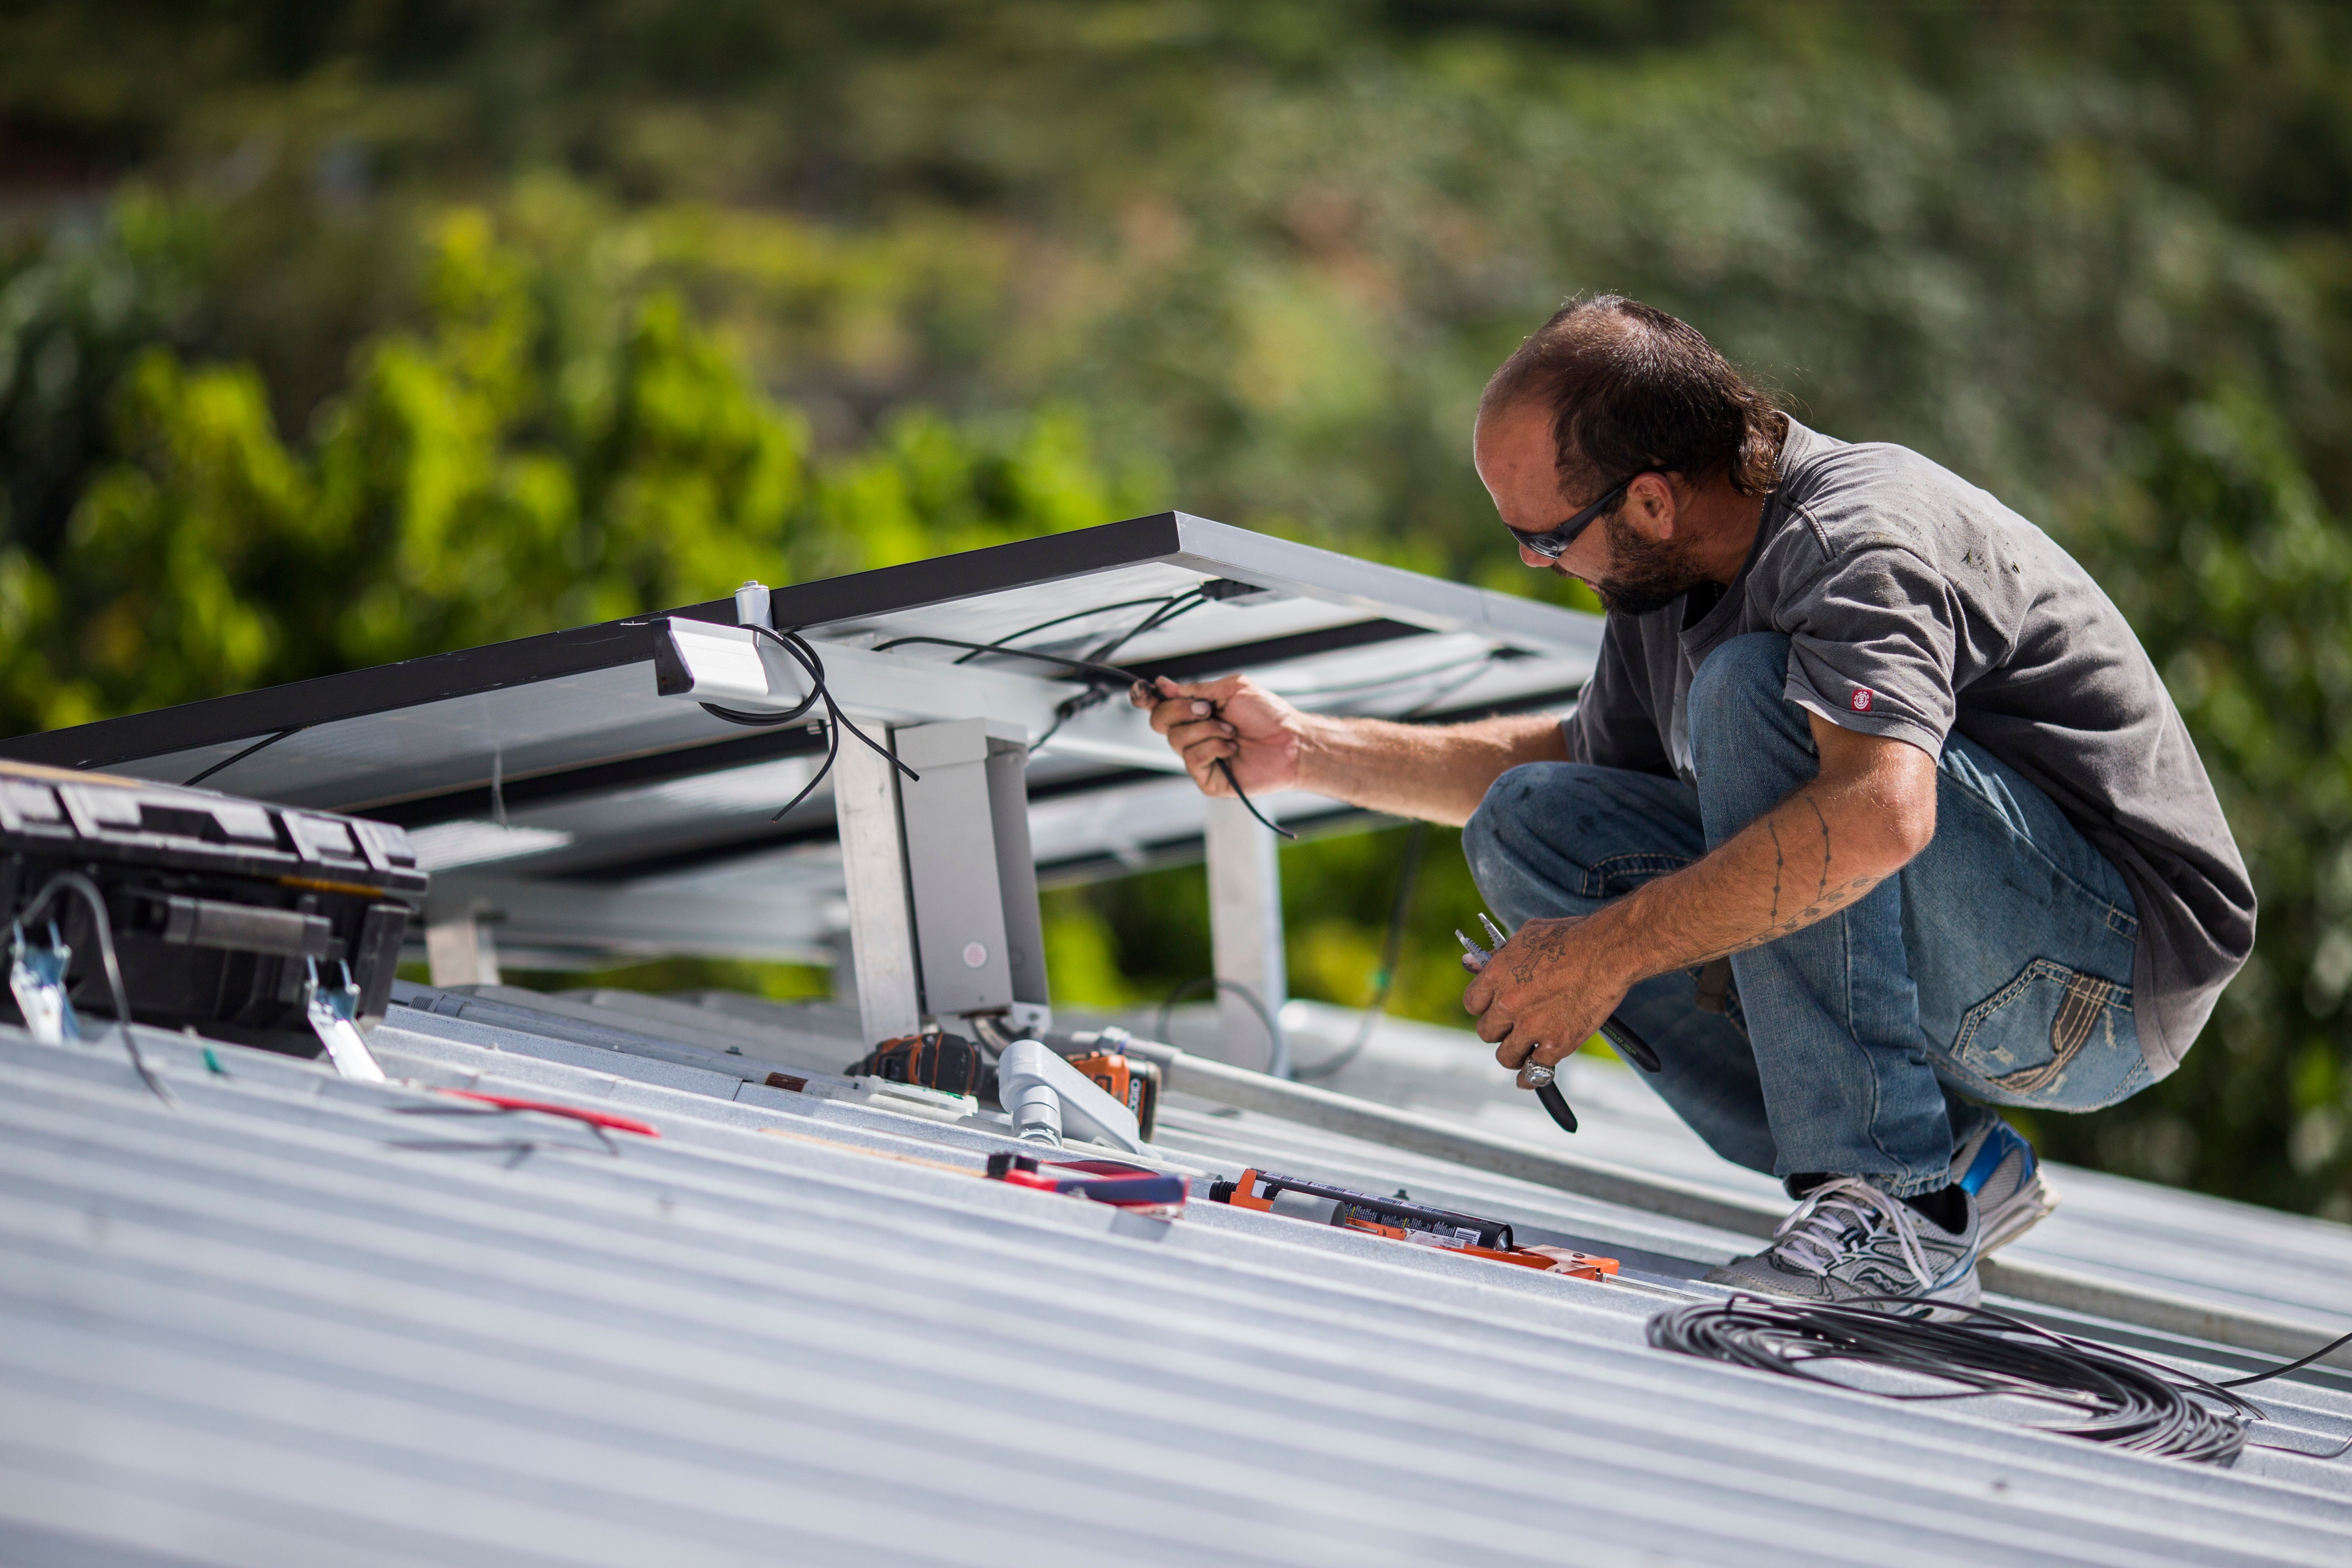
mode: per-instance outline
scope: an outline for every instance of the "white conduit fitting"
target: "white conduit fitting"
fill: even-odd
[[[1018,1138],[1058,1147],[1066,1135],[1139,1153],[1142,1148],[1137,1120],[1130,1110],[1037,1040],[1022,1039],[1007,1045],[998,1058],[998,1095]]]

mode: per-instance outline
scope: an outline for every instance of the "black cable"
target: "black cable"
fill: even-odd
[[[2266,1371],[2239,1378],[2216,1381],[2215,1387],[2234,1388],[2273,1379],[2310,1365],[2352,1342],[2352,1333],[2347,1333],[2297,1360]],[[2352,1452],[2352,1436],[2330,1451],[2314,1452],[2284,1445],[2249,1442],[2252,1446],[2319,1460],[2333,1460]]]
[[[1015,637],[1066,621],[1109,609],[1150,603],[1157,607],[1139,623],[1090,650],[1086,657],[1089,661],[1099,661],[1131,639],[1210,601],[1207,596],[1197,592],[1154,600],[1128,601],[1063,617],[1025,629],[990,646],[1003,650],[1003,645]],[[1056,705],[1053,722],[1026,750],[1033,755],[1044,747],[1072,718],[1107,700],[1111,689],[1097,682],[1082,693]],[[969,652],[953,662],[962,665],[979,655]]]
[[[2220,1381],[2215,1386],[2236,1387],[2273,1379],[2311,1364],[2352,1342],[2352,1332],[2347,1334],[2297,1360],[2270,1370],[2241,1378]]]
[[[1321,1079],[1339,1071],[1364,1051],[1391,997],[1402,952],[1410,902],[1414,890],[1427,836],[1428,822],[1416,819],[1409,830],[1382,946],[1380,967],[1375,977],[1376,993],[1362,1016],[1353,1042],[1333,1056],[1310,1066],[1294,1069],[1295,1079]]]
[[[1834,1303],[1802,1303],[1741,1295],[1724,1302],[1699,1302],[1661,1312],[1647,1324],[1647,1341],[1657,1348],[1897,1400],[1936,1401],[2008,1396],[2056,1405],[2073,1414],[2035,1426],[2137,1452],[2202,1462],[2231,1463],[2247,1444],[2246,1425],[2265,1413],[2221,1385],[2121,1350],[2062,1334],[1989,1309],[1935,1305],[1939,1321],[1896,1316],[1878,1306],[1925,1311],[1930,1304],[1904,1297],[1864,1297]],[[1817,1369],[1830,1363],[1865,1365],[1959,1385],[1954,1392],[1890,1393],[1861,1389]]]
[[[1141,676],[1118,667],[1038,650],[1014,648],[927,635],[914,635],[892,639],[877,646],[872,652],[887,652],[908,646],[940,646],[1011,658],[1028,658],[1076,670],[1117,686],[1144,683]]]
[[[1255,819],[1269,830],[1283,838],[1296,840],[1298,835],[1269,820],[1258,808],[1240,785],[1229,760],[1222,757],[1215,760],[1214,765],[1223,775],[1236,798]]]
[[[952,662],[959,665],[966,664],[985,651],[1001,651],[1014,640],[1071,621],[1083,619],[1119,609],[1150,605],[1156,613],[1185,595],[1160,595],[1104,605],[1058,616],[1010,633],[981,648],[963,654]]]
[[[194,786],[232,765],[305,729],[306,725],[293,725],[275,732],[218,763],[212,764],[184,782],[183,787]]]
[[[151,1092],[165,1105],[176,1109],[176,1099],[151,1068],[131,1033],[131,1012],[110,930],[110,915],[102,891],[87,876],[69,870],[54,874],[17,915],[18,921],[33,919],[59,889],[75,893],[89,905],[93,918],[104,975],[107,981],[121,1041],[133,1068]]]
[[[1113,687],[1150,685],[1141,675],[1117,667],[1035,650],[1010,648],[957,639],[923,635],[894,638],[875,647],[874,652],[887,652],[903,647],[922,645],[950,647],[1041,661],[1084,673]],[[1297,835],[1272,822],[1257,807],[1239,784],[1228,759],[1217,758],[1214,765],[1223,775],[1235,796],[1255,819],[1279,837],[1295,840]]]
[[[919,774],[848,719],[830,693],[821,658],[797,629],[782,632],[751,623],[744,628],[778,644],[803,668],[812,684],[808,696],[792,710],[774,716],[736,711],[708,703],[701,704],[705,710],[729,722],[755,727],[769,727],[796,720],[820,700],[827,711],[827,749],[824,760],[806,784],[769,819],[775,822],[808,797],[829,773],[838,757],[840,732],[845,729],[912,782],[920,782]]]
[[[1136,626],[1090,650],[1087,658],[1102,661],[1136,637],[1156,629],[1203,605],[1212,602],[1208,596],[1197,592],[1175,596]]]
[[[1203,986],[1233,994],[1242,998],[1266,1028],[1269,1041],[1269,1059],[1265,1070],[1268,1076],[1286,1079],[1293,1077],[1286,1038],[1274,1015],[1255,992],[1241,983],[1211,976],[1196,976],[1178,984],[1161,1004],[1157,1016],[1154,1032],[1157,1038],[1169,1044],[1169,1027],[1176,1003]]]
[[[1053,739],[1069,720],[1080,712],[1099,705],[1108,698],[1109,690],[1098,684],[1087,688],[1085,691],[1056,705],[1054,721],[1038,739],[1028,745],[1027,752],[1033,755]]]

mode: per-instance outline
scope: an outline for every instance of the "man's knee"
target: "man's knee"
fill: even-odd
[[[1560,764],[1538,763],[1522,764],[1505,771],[1490,787],[1463,830],[1462,849],[1476,885],[1490,896],[1506,868],[1525,858],[1525,837],[1533,820],[1546,809],[1547,797],[1552,795],[1557,783],[1552,776]]]
[[[1802,712],[1785,700],[1785,691],[1790,640],[1780,633],[1752,633],[1728,639],[1715,649],[1696,671],[1687,698],[1687,726],[1693,758],[1704,775],[1708,754],[1733,755],[1767,732],[1809,730]]]

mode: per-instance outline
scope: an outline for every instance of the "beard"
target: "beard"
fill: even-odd
[[[1612,570],[1591,586],[1609,613],[1635,616],[1664,609],[1708,578],[1691,560],[1689,548],[1685,543],[1654,542],[1626,527],[1618,515],[1611,514],[1598,520],[1610,551]]]

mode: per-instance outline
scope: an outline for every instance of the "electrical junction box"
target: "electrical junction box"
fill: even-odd
[[[921,776],[899,781],[901,815],[924,1012],[937,1018],[1003,1013],[1015,1033],[1032,1033],[1050,1024],[1041,920],[1028,823],[1025,777],[1026,731],[1018,726],[983,718],[898,728],[891,733],[896,755]]]
[[[113,1001],[100,964],[94,912],[79,900],[58,896],[35,912],[26,907],[59,871],[85,875],[102,896],[131,1008],[138,1022],[166,1028],[194,1027],[208,1037],[313,1058],[322,1047],[307,1009],[310,984],[341,987],[347,970],[359,1023],[371,1027],[383,1014],[406,928],[429,887],[406,832],[392,824],[277,805],[139,778],[0,761],[0,939],[29,911],[36,916],[24,938],[44,942],[51,921],[74,960],[64,978],[69,1000],[85,1019],[113,1016]]]

